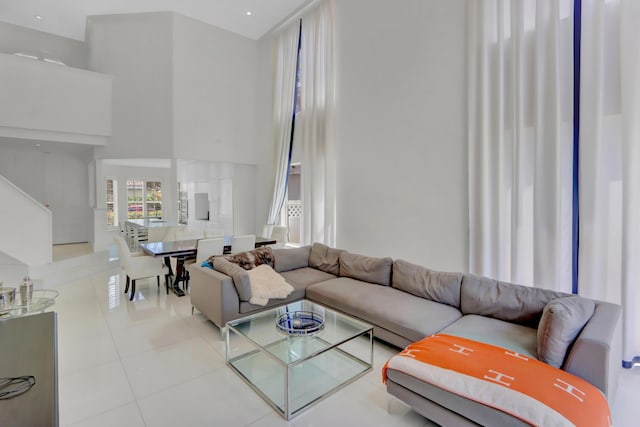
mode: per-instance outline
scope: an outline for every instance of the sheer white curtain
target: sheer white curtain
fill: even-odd
[[[334,49],[333,0],[326,0],[302,17],[300,64],[301,79],[300,84],[301,109],[296,118],[296,143],[301,143],[302,153],[301,200],[302,204],[301,243],[322,242],[331,246],[335,246],[335,177],[334,124],[333,120],[334,110]]]
[[[627,366],[640,355],[640,82],[640,3],[636,0],[583,0],[582,7],[580,137],[581,141],[580,172],[580,223],[579,294],[623,304],[623,358]]]
[[[273,50],[274,64],[273,125],[273,133],[272,138],[275,151],[274,184],[273,195],[267,222],[270,226],[276,224],[283,205],[287,190],[287,180],[289,165],[293,115],[295,103],[294,97],[296,80],[296,66],[298,53],[299,23],[296,22],[284,29],[275,37]]]
[[[571,0],[520,1],[516,0],[480,0],[469,3],[469,158],[470,270],[474,273],[488,276],[501,280],[571,292],[572,248],[572,120],[573,116],[572,23],[573,6]]]

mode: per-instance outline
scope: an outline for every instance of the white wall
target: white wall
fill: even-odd
[[[206,227],[223,230],[225,235],[242,234],[255,234],[257,229],[256,224],[256,167],[252,165],[245,165],[222,162],[212,162],[201,160],[177,160],[178,179],[181,184],[181,190],[188,192],[189,210],[189,227],[201,229]],[[210,220],[206,221],[197,220],[193,218],[194,208],[194,193],[208,193],[209,202]]]
[[[406,0],[399,2],[391,0],[344,0],[336,2],[337,104],[337,246],[363,254],[401,258],[440,270],[467,270],[466,79],[466,1]]]
[[[90,69],[113,76],[113,111],[112,134],[106,147],[96,150],[96,158],[171,158],[173,153],[172,141],[173,137],[172,100],[172,13],[151,13],[122,15],[92,16],[88,18],[86,40],[88,51]]]
[[[233,206],[234,228],[234,234],[238,235],[249,234],[260,234],[261,228],[256,227],[256,167],[252,165],[234,165],[233,194],[234,205]]]
[[[173,13],[173,157],[184,159],[197,159],[250,164],[255,163],[254,120],[256,57],[256,45],[255,41],[184,16]]]
[[[87,60],[86,47],[84,43],[80,41],[43,32],[11,24],[4,22],[0,22],[0,52],[8,54],[23,53],[42,58],[54,59],[62,62],[69,66],[73,67],[87,69]]]
[[[213,162],[201,160],[179,160],[177,162],[177,175],[181,191],[186,192],[188,205],[188,227],[201,230],[206,228],[223,231],[227,235],[232,235],[234,230],[233,203],[234,205],[233,194],[234,164]],[[207,193],[209,206],[209,220],[198,220],[195,216],[194,193]]]
[[[0,136],[91,144],[105,144],[106,138],[111,132],[111,77],[106,75],[79,69],[0,53],[0,100]]]
[[[0,138],[0,173],[34,199],[51,210],[53,217],[53,243],[88,242],[91,236],[89,222],[90,212],[88,173],[88,167],[94,153],[91,146],[43,141],[29,142],[19,140]],[[6,218],[0,216],[0,222],[5,222]]]

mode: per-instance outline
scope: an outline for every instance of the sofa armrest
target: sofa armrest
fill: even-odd
[[[594,313],[583,329],[570,350],[563,367],[564,370],[580,377],[600,389],[612,403],[618,383],[618,377],[621,366],[622,355],[621,350],[621,324],[620,320],[622,309],[619,305],[597,301]]]
[[[189,266],[190,282],[190,292],[191,304],[202,313],[210,320],[220,328],[225,327],[227,321],[240,317],[240,302],[238,294],[232,278],[215,270],[195,264],[193,264]]]

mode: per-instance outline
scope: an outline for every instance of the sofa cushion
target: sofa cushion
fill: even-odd
[[[288,271],[301,268],[308,267],[311,248],[312,246],[309,245],[297,248],[285,248],[271,249],[274,257],[274,269],[278,272]]]
[[[460,311],[453,307],[421,298],[388,286],[381,286],[345,277],[340,277],[312,285],[307,288],[306,298],[310,300],[361,319],[409,340],[413,342],[437,332],[462,316]]]
[[[554,367],[561,368],[569,348],[584,326],[594,314],[595,303],[591,300],[578,296],[569,296],[550,301],[544,308],[537,332],[538,357],[542,361]]]
[[[339,254],[345,251],[343,250],[332,248],[320,243],[313,243],[309,256],[309,266],[334,275],[339,275]]]
[[[336,276],[310,267],[307,267],[283,272],[281,274],[285,279],[289,283],[296,288],[306,289],[310,285],[324,281],[336,278]]]
[[[569,295],[560,292],[512,284],[484,277],[464,273],[462,280],[460,303],[460,310],[465,314],[476,314],[525,325],[533,328],[537,328],[544,307],[550,300]]]
[[[271,266],[273,269],[274,263],[274,258],[271,247],[265,246],[250,251],[242,252],[236,254],[223,256],[224,258],[230,262],[238,265],[245,270],[250,270],[256,267],[256,266],[265,264]]]
[[[339,268],[340,276],[344,277],[348,277],[366,282],[387,286],[391,286],[391,277],[393,260],[390,258],[378,258],[349,253],[345,251],[340,254],[339,261]]]
[[[393,287],[423,298],[446,304],[458,308],[460,305],[460,292],[462,277],[462,273],[439,272],[402,260],[397,260],[393,262],[392,283]]]
[[[224,257],[217,256],[213,258],[213,265],[214,269],[232,278],[238,294],[240,301],[249,301],[251,298],[251,288],[249,276],[247,271],[236,264],[230,262]]]
[[[537,340],[536,329],[492,318],[475,315],[464,315],[464,316],[443,329],[438,333],[457,336],[504,348],[512,351],[532,358],[537,360]]]

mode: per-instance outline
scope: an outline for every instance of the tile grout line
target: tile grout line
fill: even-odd
[[[100,314],[104,319],[106,325],[109,332],[110,337],[113,343],[115,351],[118,356],[118,360],[127,381],[127,383],[140,417],[144,426],[147,427],[147,422],[141,409],[139,404],[138,399],[135,393],[128,373],[125,367],[120,350],[116,344],[115,339],[111,326],[107,321],[105,313],[100,309]],[[120,280],[122,277],[122,272],[118,271],[119,278],[118,282],[120,286]],[[94,291],[98,288],[94,286]],[[97,300],[98,296],[94,294]],[[118,291],[120,291],[120,287],[118,287]],[[93,285],[93,279],[91,284]],[[128,404],[132,402],[126,403]]]

